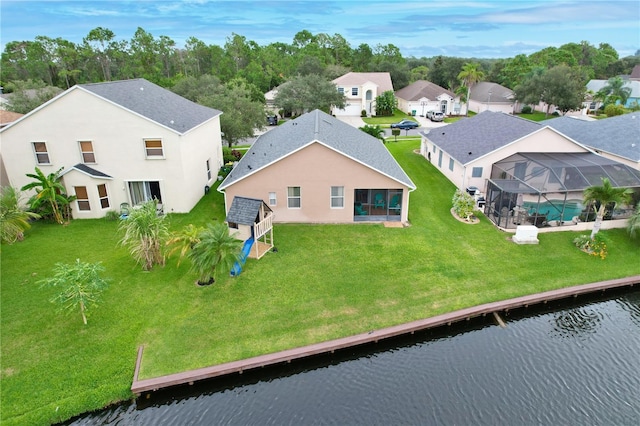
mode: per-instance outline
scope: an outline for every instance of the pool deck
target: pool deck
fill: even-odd
[[[376,342],[386,339],[458,322],[480,316],[502,312],[563,299],[625,287],[631,287],[640,284],[640,275],[580,285],[476,306],[428,318],[364,333],[274,353],[178,373],[142,380],[138,379],[144,346],[139,347],[131,391],[137,395],[183,384],[192,384],[198,381],[239,373],[245,371],[289,362],[311,356],[328,353],[347,348]]]

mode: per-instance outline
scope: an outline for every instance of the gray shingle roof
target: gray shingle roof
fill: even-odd
[[[449,125],[433,129],[424,133],[428,139],[461,163],[466,164],[544,127],[538,123],[501,112],[485,111],[473,117],[462,119]]]
[[[80,172],[88,175],[95,178],[108,179],[113,179],[113,177],[106,174],[90,167],[82,163],[78,163],[70,168],[65,170],[61,174],[61,176],[73,170],[76,170]]]
[[[505,103],[512,104],[515,95],[513,91],[496,83],[483,81],[475,84],[471,87],[470,96],[471,100],[483,103],[488,103],[489,101],[492,103]],[[490,91],[492,95],[488,95]]]
[[[419,80],[395,92],[396,97],[402,99],[409,101],[415,101],[424,98],[431,100],[436,100],[438,96],[445,94],[453,98],[457,97],[454,93],[434,83],[424,80]]]
[[[540,123],[551,127],[578,142],[594,149],[617,155],[640,163],[640,113],[633,112],[631,113],[594,121],[586,121],[565,116],[544,121]]]
[[[411,189],[415,189],[415,185],[386,148],[381,141],[356,128],[349,125],[319,110],[315,110],[301,116],[294,120],[288,121],[260,136],[219,187],[220,191],[238,181],[303,148],[313,142],[317,141],[352,159],[361,163],[395,180]]]
[[[226,218],[226,221],[246,225],[253,225],[257,221],[261,206],[264,204],[266,210],[271,211],[271,210],[262,200],[244,197],[235,196]]]
[[[78,87],[101,97],[182,134],[183,134],[222,113],[217,110],[197,104],[170,91],[154,84],[144,79],[133,79],[120,81],[78,85]]]

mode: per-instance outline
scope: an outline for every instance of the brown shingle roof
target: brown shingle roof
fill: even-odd
[[[424,80],[419,80],[402,89],[398,90],[395,94],[397,98],[403,99],[409,101],[415,101],[424,98],[431,100],[436,100],[438,96],[445,94],[453,98],[457,97],[454,93],[434,83]]]

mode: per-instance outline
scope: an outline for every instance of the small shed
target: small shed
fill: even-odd
[[[251,258],[259,259],[265,254],[273,248],[273,221],[274,213],[262,200],[251,198],[235,196],[226,218],[230,233],[238,239],[246,241],[252,238],[254,242],[248,255]]]

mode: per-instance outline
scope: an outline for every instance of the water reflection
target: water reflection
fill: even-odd
[[[562,338],[571,337],[585,337],[590,334],[596,333],[599,326],[603,318],[603,314],[591,307],[586,307],[582,308],[577,308],[569,311],[565,311],[553,315],[554,328],[551,336],[558,336]]]

